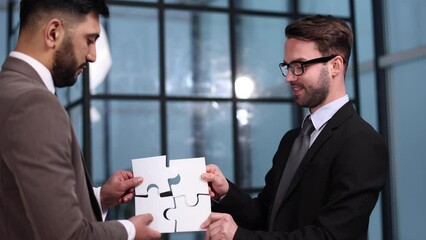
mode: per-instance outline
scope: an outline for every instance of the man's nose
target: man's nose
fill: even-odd
[[[89,46],[89,50],[87,56],[86,55],[86,60],[89,62],[95,62],[96,60],[96,46],[97,45],[93,44]]]
[[[297,76],[294,75],[292,71],[289,70],[286,77],[285,76],[285,81],[288,83],[290,83],[297,80]]]

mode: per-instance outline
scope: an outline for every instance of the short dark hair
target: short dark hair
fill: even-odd
[[[84,16],[91,12],[94,12],[105,17],[109,17],[109,10],[104,0],[21,0],[20,5],[20,28],[23,28],[34,22],[38,21],[42,14],[51,13],[56,11],[64,13],[74,17],[77,19],[83,19]]]
[[[302,18],[295,21],[288,25],[285,29],[286,38],[294,38],[302,40],[315,42],[319,51],[323,56],[336,55],[341,55],[348,64],[353,44],[353,35],[352,31],[344,20],[328,15],[316,15]]]

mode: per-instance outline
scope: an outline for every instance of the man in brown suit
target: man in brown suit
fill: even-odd
[[[135,216],[127,220],[102,222],[108,208],[130,200],[134,195],[134,187],[141,183],[142,179],[133,177],[132,173],[127,171],[118,171],[100,188],[92,188],[84,163],[83,158],[68,115],[54,94],[56,87],[72,86],[88,62],[94,62],[96,58],[95,43],[100,33],[99,15],[108,16],[108,8],[103,0],[22,0],[20,14],[20,32],[16,48],[5,61],[0,74],[0,239],[149,239],[159,239],[161,234],[146,226],[153,218],[148,214]]]

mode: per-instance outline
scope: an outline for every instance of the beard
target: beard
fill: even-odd
[[[329,93],[330,78],[329,76],[328,69],[324,67],[321,70],[318,81],[318,84],[314,86],[305,86],[305,91],[307,93],[303,96],[297,96],[295,97],[295,101],[299,106],[307,108],[314,108],[318,106],[324,102]]]
[[[65,36],[63,43],[56,53],[54,55],[52,73],[52,75],[55,87],[59,87],[59,88],[71,86],[75,84],[77,79],[76,73],[79,67],[77,60],[74,54],[74,47],[71,40],[70,36]]]

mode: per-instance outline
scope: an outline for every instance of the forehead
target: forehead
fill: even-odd
[[[315,42],[311,41],[307,41],[301,40],[294,38],[289,38],[286,42],[284,48],[284,60],[288,63],[297,60],[307,60],[321,56],[321,55],[317,47]]]
[[[88,14],[87,14],[83,20],[83,21],[77,23],[75,27],[74,28],[74,34],[79,35],[99,35],[100,33],[100,25],[99,18],[98,14],[92,12]]]

